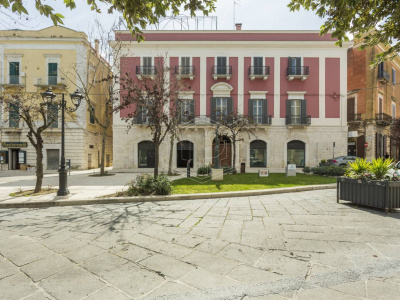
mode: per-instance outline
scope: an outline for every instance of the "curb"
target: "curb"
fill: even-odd
[[[235,192],[207,193],[189,194],[185,194],[162,196],[145,196],[125,197],[103,198],[98,198],[78,200],[60,199],[60,200],[14,203],[0,203],[0,209],[15,208],[42,208],[60,206],[72,206],[87,205],[106,204],[129,203],[142,202],[165,201],[194,200],[222,198],[243,197],[252,196],[277,194],[298,192],[318,190],[333,189],[337,187],[336,183],[333,184],[317,185],[283,188],[279,188],[263,190],[237,191]]]

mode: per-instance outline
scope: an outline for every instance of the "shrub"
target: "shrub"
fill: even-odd
[[[311,168],[309,166],[305,166],[303,169],[303,172],[306,173],[310,173],[311,172]]]
[[[154,182],[154,191],[156,195],[167,195],[171,194],[172,190],[171,180],[169,178],[166,174],[160,174],[156,180]]]
[[[354,162],[349,162],[349,172],[353,172],[354,173],[358,176],[360,176],[365,173],[369,170],[370,164],[366,159],[359,158]]]
[[[312,172],[317,175],[334,176],[342,176],[345,174],[346,170],[344,167],[331,165],[332,166],[324,166],[311,168],[311,172]]]
[[[200,175],[207,175],[211,173],[211,166],[209,165],[207,166],[199,167],[197,171],[197,174]]]
[[[390,165],[391,165],[393,161],[392,159],[388,159],[378,158],[374,160],[373,161],[373,162],[369,164],[369,166],[368,170],[375,175],[376,180],[380,180],[383,179],[386,174],[391,167]]]
[[[323,160],[322,158],[321,163],[326,163],[327,162],[324,158]]]

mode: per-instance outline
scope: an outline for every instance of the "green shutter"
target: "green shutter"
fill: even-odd
[[[248,115],[252,123],[253,113],[253,109],[254,101],[253,99],[249,99],[248,102]]]
[[[216,120],[216,99],[215,97],[211,97],[210,102],[210,116],[211,120],[215,122]]]
[[[9,65],[10,71],[9,69],[10,73],[9,75],[19,75],[19,62],[10,62]]]
[[[263,114],[262,119],[262,124],[268,124],[268,102],[266,99],[262,101],[262,110]]]
[[[234,114],[233,107],[233,97],[227,97],[227,117],[228,115],[227,121],[230,125],[231,124],[233,120],[232,118],[233,112]]]
[[[0,164],[7,164],[8,162],[8,151],[4,150],[3,150],[1,151],[0,152]]]
[[[291,100],[287,99],[286,102],[286,125],[291,124]]]
[[[57,85],[57,68],[57,63],[49,63],[48,66],[48,84],[51,85]]]
[[[304,100],[299,101],[301,102],[301,124],[307,124],[307,102],[308,101]]]
[[[141,124],[143,123],[142,116],[142,110],[139,106],[135,111],[136,115],[136,124]]]
[[[192,122],[194,122],[195,116],[195,103],[194,99],[191,99],[190,102],[190,110],[189,115],[190,113],[189,120]]]
[[[10,103],[9,108],[9,127],[18,127],[19,125],[19,107],[18,105],[14,103]]]

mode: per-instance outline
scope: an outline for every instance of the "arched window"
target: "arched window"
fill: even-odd
[[[155,150],[154,143],[151,141],[143,141],[138,144],[138,167],[141,168],[154,168],[155,166]]]
[[[266,167],[267,155],[267,151],[266,153],[267,148],[267,144],[263,141],[259,140],[255,140],[250,143],[250,167]]]
[[[296,167],[304,167],[305,165],[305,143],[304,143],[300,141],[296,140],[294,141],[290,141],[287,145],[287,163],[290,164],[296,164]]]
[[[185,140],[186,141],[181,141],[177,143],[177,167],[180,168],[185,168],[187,167],[187,163],[190,159],[191,160],[190,165],[191,169],[193,166],[193,152],[194,146],[192,142]]]

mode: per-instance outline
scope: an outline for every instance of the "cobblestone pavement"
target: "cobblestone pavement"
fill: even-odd
[[[28,300],[51,299],[229,299],[237,300],[332,299],[400,299],[400,213],[389,214],[336,202],[335,190],[318,191],[240,198],[122,204],[97,206],[61,207],[42,209],[12,209],[0,211],[0,299],[21,299]]]

